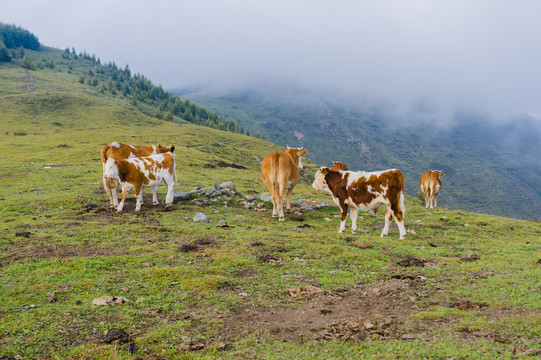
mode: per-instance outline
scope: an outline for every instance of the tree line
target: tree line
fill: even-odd
[[[12,58],[19,57],[24,57],[24,52],[24,48],[32,50],[39,50],[40,46],[38,38],[30,32],[18,26],[0,23],[0,62],[9,62]],[[21,51],[23,55],[21,56]]]
[[[251,133],[240,126],[233,119],[226,119],[186,99],[183,99],[164,90],[161,85],[157,86],[144,76],[139,74],[132,74],[127,64],[124,68],[118,67],[113,61],[103,65],[100,59],[85,52],[76,53],[75,48],[66,48],[61,57],[68,62],[68,72],[75,71],[74,66],[80,71],[79,82],[97,88],[100,93],[124,97],[134,106],[147,115],[169,121],[174,121],[176,116],[191,123],[231,132],[243,134],[263,139],[259,131]],[[48,68],[52,69],[56,66],[53,60],[46,60],[36,61],[24,53],[24,49],[39,50],[40,44],[37,37],[28,31],[17,26],[0,23],[0,62],[20,58],[17,64],[22,67],[31,70]],[[85,64],[84,60],[90,62]]]
[[[100,59],[85,52],[76,53],[75,49],[66,49],[62,55],[63,59],[84,59],[93,63],[86,73],[80,75],[79,82],[90,86],[97,87],[99,92],[103,94],[107,93],[116,96],[122,96],[130,100],[131,104],[135,106],[147,115],[168,121],[174,121],[174,116],[195,124],[231,132],[243,134],[263,139],[259,131],[252,133],[242,127],[234,120],[224,118],[188,100],[172,94],[164,89],[161,85],[154,85],[151,80],[140,74],[132,74],[127,64],[123,69],[112,62],[102,64]]]

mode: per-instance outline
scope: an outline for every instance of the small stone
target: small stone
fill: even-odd
[[[209,219],[208,216],[201,212],[198,212],[193,219],[194,223],[195,222],[209,223]]]
[[[259,197],[260,200],[262,201],[269,202],[271,201],[271,197],[270,194],[266,193],[262,193]]]
[[[242,292],[238,294],[239,296],[246,297],[248,296],[248,293],[244,292]]]
[[[96,298],[92,300],[92,305],[100,306],[109,305],[122,304],[125,302],[129,302],[131,301],[123,297],[111,296],[103,296],[105,297]]]

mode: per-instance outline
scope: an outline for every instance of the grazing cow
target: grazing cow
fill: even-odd
[[[105,165],[108,159],[122,160],[165,153],[167,152],[171,152],[173,147],[163,147],[159,144],[157,148],[155,145],[143,146],[134,146],[116,142],[106,145],[101,149],[100,154],[103,170],[105,173]],[[118,208],[118,203],[117,192],[118,182],[113,178],[110,182],[103,176],[103,182],[104,188],[109,197],[111,207]]]
[[[421,176],[420,181],[420,187],[424,194],[425,198],[425,206],[428,210],[428,208],[437,208],[437,198],[442,186],[442,182],[440,178],[446,174],[442,171],[433,170],[435,171],[427,171]]]
[[[322,167],[316,172],[314,181],[312,185],[314,189],[327,191],[332,195],[334,202],[341,208],[341,224],[338,233],[342,233],[345,229],[348,207],[350,208],[350,216],[352,223],[352,235],[357,233],[357,220],[358,210],[369,211],[374,211],[384,204],[388,207],[385,216],[385,225],[381,233],[382,237],[388,235],[389,227],[393,216],[399,228],[401,241],[405,239],[406,231],[404,224],[405,209],[404,204],[404,179],[402,173],[398,170],[394,169],[376,172],[360,172],[333,170],[327,167]]]
[[[122,211],[128,191],[133,189],[137,200],[136,211],[139,211],[143,202],[143,187],[153,187],[153,204],[158,206],[157,191],[158,186],[163,179],[169,189],[166,196],[166,207],[172,204],[174,196],[174,186],[176,183],[176,172],[174,146],[172,146],[170,153],[159,154],[150,156],[121,160],[108,159],[104,168],[104,178],[111,180],[116,178],[122,186],[122,193],[121,200],[117,210],[118,212]]]
[[[290,200],[294,186],[297,184],[300,176],[299,168],[302,170],[301,157],[306,155],[308,151],[303,148],[291,148],[287,147],[283,152],[277,152],[266,155],[261,164],[261,172],[264,183],[267,184],[273,205],[273,210],[272,217],[278,216],[279,221],[284,221],[283,205],[284,195],[287,188],[287,198],[286,211],[290,213],[291,209]]]

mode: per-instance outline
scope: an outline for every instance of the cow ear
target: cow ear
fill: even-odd
[[[160,145],[159,143],[158,148],[162,148],[161,143]]]
[[[442,171],[440,171],[440,176],[444,176],[446,174]]]
[[[169,150],[173,153],[175,149],[175,146],[173,145],[171,145],[171,150]]]

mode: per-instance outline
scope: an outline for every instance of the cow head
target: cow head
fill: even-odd
[[[162,147],[161,144],[159,144],[156,150],[157,155],[158,154],[165,153],[169,152],[174,153],[175,147],[176,146],[172,145],[169,147]]]
[[[326,167],[321,167],[315,174],[315,179],[312,184],[312,187],[317,190],[322,190],[330,192],[326,179],[326,175],[330,173],[332,171],[330,168]]]
[[[287,148],[283,152],[289,154],[297,165],[299,169],[303,168],[301,161],[301,157],[305,156],[307,154],[307,150],[304,149],[304,147],[300,148],[290,148],[288,145]]]
[[[119,178],[119,175],[118,168],[115,164],[115,160],[111,158],[109,159],[108,159],[104,167],[103,177],[107,179],[109,178],[113,179],[114,178]]]

